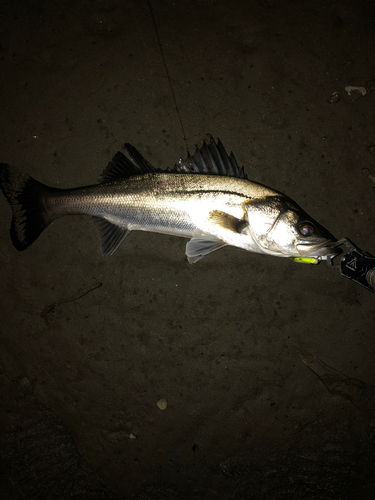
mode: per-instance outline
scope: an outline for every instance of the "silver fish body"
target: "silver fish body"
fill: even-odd
[[[47,187],[6,164],[0,164],[0,186],[13,209],[13,220],[11,234],[13,242],[19,250],[26,249],[53,220],[66,215],[91,215],[100,230],[104,254],[112,254],[131,231],[138,230],[154,232],[190,238],[185,250],[190,262],[195,262],[205,255],[226,245],[238,247],[248,251],[287,257],[314,257],[325,256],[336,239],[285,195],[257,183],[249,181],[238,167],[233,155],[227,155],[220,141],[216,144],[212,138],[203,147],[168,171],[155,170],[131,145],[125,145],[132,161],[118,152],[103,173],[101,183],[91,186],[64,190]]]

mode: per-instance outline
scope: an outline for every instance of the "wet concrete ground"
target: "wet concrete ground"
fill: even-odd
[[[186,240],[157,234],[133,233],[112,257],[102,258],[99,236],[89,217],[68,217],[55,222],[26,253],[18,253],[9,239],[11,213],[3,195],[0,199],[1,302],[0,355],[1,492],[8,499],[186,499],[190,498],[273,499],[369,499],[374,497],[374,385],[374,295],[322,265],[301,266],[284,259],[250,254],[234,248],[222,249],[191,266],[184,257]],[[95,183],[104,167],[125,141],[135,145],[156,167],[167,168],[211,133],[232,150],[250,178],[286,193],[337,237],[349,236],[359,247],[375,254],[375,222],[374,201],[375,20],[373,2],[279,1],[152,1],[0,2],[0,72],[0,161],[13,164],[49,186],[70,187]],[[346,86],[363,86],[368,93],[347,95]],[[167,399],[167,409],[156,406],[161,399]],[[338,91],[338,102],[326,102]]]

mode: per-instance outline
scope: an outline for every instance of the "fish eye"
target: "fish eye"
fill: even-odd
[[[314,232],[314,228],[312,224],[308,223],[302,223],[299,227],[299,231],[301,235],[305,236],[309,236],[313,234]]]

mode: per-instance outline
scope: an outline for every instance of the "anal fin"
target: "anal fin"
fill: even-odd
[[[103,256],[111,255],[115,252],[130,232],[126,227],[122,227],[114,224],[110,222],[103,218],[94,216],[92,218],[98,229],[100,234],[102,245]]]

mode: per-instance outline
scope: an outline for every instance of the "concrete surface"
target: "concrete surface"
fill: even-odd
[[[374,498],[374,343],[375,296],[322,265],[317,267],[293,264],[290,260],[250,254],[233,248],[220,250],[191,267],[184,255],[186,240],[155,234],[133,233],[112,257],[102,259],[98,232],[88,217],[68,217],[55,222],[24,254],[14,250],[8,234],[12,215],[4,197],[0,195],[1,309],[0,345],[1,375],[1,498],[63,499],[115,498],[352,499]],[[374,131],[375,21],[373,1],[224,1],[92,1],[0,2],[0,152],[0,161],[15,165],[47,185],[69,187],[94,183],[112,156],[128,141],[137,147],[153,165],[166,169],[209,134],[219,138],[245,168],[249,178],[270,186],[290,196],[337,237],[348,236],[361,248],[375,254]],[[350,85],[368,88],[365,96],[348,96],[344,88]],[[168,407],[161,411],[156,403],[165,397]],[[327,102],[336,90],[340,101]],[[326,385],[331,372],[335,382]]]

